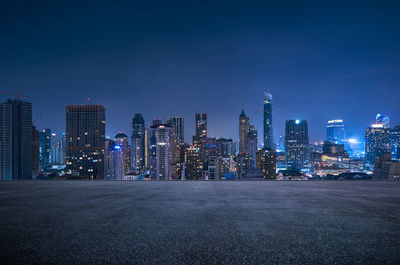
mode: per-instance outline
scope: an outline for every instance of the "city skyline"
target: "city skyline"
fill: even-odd
[[[285,120],[302,119],[309,121],[310,141],[323,139],[325,135],[323,128],[327,120],[343,119],[348,131],[352,131],[360,138],[377,113],[390,115],[393,124],[400,124],[400,115],[397,100],[399,96],[400,27],[396,9],[398,3],[377,4],[367,1],[362,4],[348,1],[342,4],[321,4],[317,1],[302,3],[293,2],[288,10],[283,4],[263,2],[246,5],[222,2],[191,5],[176,3],[155,5],[126,3],[108,4],[86,2],[64,6],[60,3],[41,5],[37,3],[25,3],[25,8],[10,2],[3,5],[0,22],[8,26],[1,29],[3,40],[1,46],[0,83],[3,90],[28,95],[34,109],[33,117],[41,116],[36,123],[37,128],[49,128],[58,133],[64,130],[65,124],[62,118],[65,104],[86,104],[89,97],[94,104],[107,105],[107,135],[111,136],[122,130],[129,134],[130,121],[135,113],[142,113],[146,120],[179,116],[185,116],[186,143],[194,133],[193,113],[207,113],[209,117],[209,135],[237,139],[237,133],[231,130],[242,108],[252,118],[257,110],[253,123],[259,133],[258,141],[262,143],[262,92],[267,91],[274,96],[274,139],[284,135]]]

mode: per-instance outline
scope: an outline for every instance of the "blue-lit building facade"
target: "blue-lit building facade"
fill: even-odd
[[[336,143],[340,144],[344,143],[345,139],[345,128],[343,122],[343,120],[339,119],[335,119],[337,120],[332,120],[328,121],[327,128],[327,136],[326,140]]]
[[[289,168],[301,170],[305,169],[309,162],[309,147],[308,126],[306,120],[287,120],[285,124],[285,157],[287,165]]]
[[[263,140],[264,148],[273,149],[275,149],[274,145],[273,134],[273,117],[272,113],[273,109],[272,102],[272,95],[269,93],[264,92],[264,99],[263,120]]]

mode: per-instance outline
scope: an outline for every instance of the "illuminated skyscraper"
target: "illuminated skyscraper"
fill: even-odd
[[[390,128],[384,126],[384,124],[373,124],[366,129],[365,136],[365,163],[367,168],[372,169],[375,162],[376,155],[380,154],[391,153],[391,139]]]
[[[171,166],[173,166],[173,155],[174,129],[171,125],[167,124],[156,124],[151,127],[153,136],[153,153],[151,157],[151,161],[150,174],[152,179],[161,180],[168,180],[176,177],[173,170],[171,170]]]
[[[276,177],[276,154],[274,150],[268,149],[261,149],[257,151],[257,168],[262,170],[262,173],[264,177],[264,179],[275,179]]]
[[[204,114],[196,113],[195,116],[195,136],[193,136],[193,145],[197,148],[199,148],[201,139],[207,137],[207,114],[203,113]]]
[[[109,139],[108,138],[105,142],[104,163],[104,178],[107,180],[123,180],[125,175],[124,163],[123,154],[123,147],[118,143]]]
[[[190,147],[186,149],[185,156],[185,170],[184,168],[185,175],[185,179],[190,180],[200,180],[202,176],[203,164],[202,166],[201,158],[202,156],[199,149],[194,147],[195,146],[190,146]]]
[[[166,122],[169,123],[170,123],[174,125],[175,135],[177,144],[183,144],[184,142],[184,117],[172,117]]]
[[[264,102],[263,129],[264,133],[263,134],[263,138],[264,148],[272,149],[276,149],[274,148],[273,133],[273,121],[272,110],[273,112],[272,103],[272,95],[269,93],[264,92]]]
[[[343,122],[343,120],[338,119],[336,120],[332,120],[328,121],[327,128],[327,140],[339,144],[344,143],[345,137],[345,128]]]
[[[392,157],[393,159],[400,160],[400,126],[398,125],[391,130],[391,141]]]
[[[34,128],[32,124],[32,103],[16,99],[8,99],[6,103],[0,103],[0,180],[25,179],[31,179],[35,169],[34,163],[33,136],[33,132]]]
[[[233,155],[233,143],[232,139],[230,139],[220,138],[216,140],[216,147],[219,155],[225,158]]]
[[[131,162],[131,153],[129,144],[128,137],[125,133],[119,132],[115,137],[115,145],[117,145],[121,147],[119,149],[117,146],[117,148],[122,154],[124,173],[124,174],[128,174],[130,171],[131,165],[130,160]]]
[[[66,164],[67,174],[71,176],[94,179],[104,179],[104,159],[105,137],[105,107],[100,105],[66,105]]]
[[[245,114],[243,108],[242,111],[239,117],[239,153],[246,153],[247,151],[247,138],[249,130],[249,117]]]
[[[377,114],[376,117],[376,124],[380,124],[381,125],[385,128],[389,128],[390,126],[390,119],[387,115],[381,114]]]
[[[132,169],[137,171],[141,171],[144,169],[145,161],[145,123],[142,114],[138,113],[137,112],[132,120],[132,132],[131,143],[132,147],[131,152],[132,157],[131,160],[131,165]]]
[[[247,136],[247,145],[246,152],[252,156],[253,160],[253,165],[254,169],[256,167],[257,157],[258,136],[257,131],[254,126],[255,125],[251,125],[250,124],[249,129]]]
[[[46,170],[50,167],[51,163],[50,159],[51,155],[52,137],[51,129],[46,128],[39,132],[39,170],[42,171]]]
[[[285,154],[286,162],[288,166],[294,169],[304,169],[309,161],[309,145],[308,128],[307,121],[303,120],[287,120],[285,127]]]

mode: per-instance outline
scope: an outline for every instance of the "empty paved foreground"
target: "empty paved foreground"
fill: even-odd
[[[0,182],[0,259],[2,264],[46,264],[50,263],[77,264],[109,263],[114,264],[175,264],[300,263],[362,263],[367,264],[400,263],[400,182],[382,181],[279,182],[121,182],[89,181],[20,181],[16,182]]]

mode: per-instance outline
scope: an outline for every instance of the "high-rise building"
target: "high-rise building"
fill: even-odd
[[[202,176],[203,167],[201,159],[202,157],[200,150],[200,149],[193,147],[195,146],[190,146],[190,147],[186,149],[185,156],[185,164],[184,169],[185,175],[185,179],[190,180],[200,180]]]
[[[52,136],[51,129],[47,128],[39,132],[39,167],[40,171],[44,171],[50,168],[51,164],[51,156]]]
[[[204,114],[196,113],[195,116],[195,136],[193,136],[193,145],[197,148],[199,148],[201,143],[200,142],[201,139],[207,137],[207,114],[203,113]]]
[[[239,117],[239,153],[246,153],[247,151],[247,138],[249,130],[249,117],[245,114],[243,108],[242,111]]]
[[[294,169],[304,169],[309,161],[309,145],[308,128],[307,121],[303,120],[287,120],[285,126],[285,154],[286,162],[288,166]]]
[[[40,172],[39,165],[39,131],[35,128],[37,127],[33,126],[32,136],[33,144],[33,176],[36,177],[38,176]]]
[[[396,160],[400,160],[400,125],[396,125],[391,131],[391,146],[392,158]]]
[[[365,139],[365,164],[366,168],[372,169],[375,162],[375,158],[377,154],[391,153],[391,139],[390,128],[386,127],[381,123],[379,124],[373,124],[366,129],[365,136],[364,141]]]
[[[175,135],[177,144],[182,145],[184,142],[184,117],[171,117],[167,122],[169,125],[170,123],[174,125]]]
[[[336,120],[332,120],[328,121],[327,127],[327,140],[339,144],[344,143],[345,137],[345,128],[343,122],[343,120],[337,119]]]
[[[229,157],[233,155],[233,143],[232,139],[231,139],[220,138],[216,140],[216,146],[218,154],[223,157]]]
[[[132,157],[131,162],[132,169],[137,171],[141,171],[144,169],[145,161],[145,123],[142,114],[138,113],[137,112],[132,120],[132,134],[131,143],[132,147],[131,152]]]
[[[65,133],[62,133],[61,137],[62,138],[54,141],[52,140],[51,156],[50,163],[53,165],[65,165],[66,161],[65,155],[66,147],[66,137]],[[53,139],[55,138],[53,137],[52,137]]]
[[[105,137],[105,107],[100,105],[66,105],[66,173],[71,176],[94,179],[104,179],[104,159]]]
[[[125,175],[129,173],[131,168],[131,162],[130,164],[131,158],[131,152],[129,144],[128,137],[125,133],[121,132],[116,135],[115,136],[115,145],[117,145],[121,147],[119,149],[117,146],[118,152],[119,150],[122,154],[123,164],[124,171],[123,172]]]
[[[16,99],[8,99],[7,102],[0,104],[0,180],[25,179],[31,179],[33,175],[34,169],[33,131],[32,116],[32,103]]]
[[[150,175],[152,179],[161,180],[167,180],[177,177],[173,175],[175,174],[174,170],[171,170],[171,166],[173,166],[173,149],[174,133],[174,129],[171,125],[167,124],[156,124],[151,127],[153,136],[154,137],[153,142],[153,150],[154,154],[151,156],[151,160]]]
[[[253,163],[254,163],[253,167],[256,168],[257,156],[258,136],[257,131],[254,126],[255,125],[250,125],[249,128],[247,139],[247,145],[246,152],[252,156],[253,158]]]
[[[254,168],[254,163],[253,158],[250,154],[246,153],[239,153],[236,157],[236,167],[237,179],[241,179],[245,177],[247,171]]]
[[[123,180],[125,175],[124,163],[123,154],[123,146],[118,143],[110,139],[106,139],[108,140],[105,140],[104,163],[104,179],[109,180]]]
[[[264,148],[257,151],[257,168],[262,170],[262,173],[264,177],[264,179],[272,179],[272,180],[276,178],[276,154],[274,150]]]
[[[374,178],[383,179],[392,179],[399,180],[400,178],[400,162],[397,161],[393,161],[390,153],[383,153],[385,154],[380,154],[376,155],[375,159],[375,163],[373,171],[373,174]]]
[[[272,149],[276,149],[274,147],[273,133],[272,114],[273,109],[272,106],[272,95],[269,93],[264,92],[264,102],[263,129],[264,135],[263,133],[263,138],[264,148]]]
[[[376,124],[379,124],[383,126],[383,128],[389,128],[390,126],[390,119],[387,115],[381,114],[377,114],[376,117]]]

